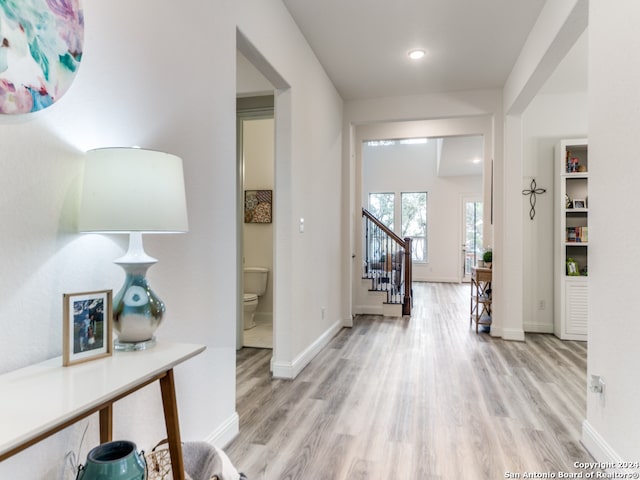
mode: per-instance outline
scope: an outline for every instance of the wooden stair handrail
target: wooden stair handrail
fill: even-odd
[[[394,232],[385,225],[365,208],[362,208],[362,215],[366,217],[374,223],[398,244],[404,247],[405,241]]]

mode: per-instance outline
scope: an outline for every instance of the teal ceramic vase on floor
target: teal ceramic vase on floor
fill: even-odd
[[[98,446],[92,449],[88,454],[85,466],[80,466],[76,480],[145,480],[146,467],[143,454],[136,451],[136,446],[133,442],[127,441],[113,441]]]

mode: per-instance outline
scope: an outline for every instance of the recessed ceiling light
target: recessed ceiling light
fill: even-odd
[[[411,59],[416,60],[423,58],[425,55],[425,51],[421,49],[415,49],[408,52],[408,55]]]

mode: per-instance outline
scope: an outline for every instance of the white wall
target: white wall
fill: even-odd
[[[168,151],[184,158],[190,232],[183,235],[150,236],[145,239],[147,251],[161,261],[149,271],[150,284],[167,305],[166,319],[158,332],[158,340],[205,343],[207,351],[176,369],[177,393],[184,439],[227,438],[238,428],[235,410],[235,304],[227,300],[234,297],[235,259],[216,253],[233,251],[236,247],[234,234],[222,235],[218,232],[234,232],[236,211],[218,206],[235,204],[234,131],[235,105],[235,25],[230,17],[218,14],[227,1],[205,3],[190,0],[177,4],[144,0],[133,3],[116,0],[109,2],[83,2],[86,27],[84,58],[76,81],[60,102],[42,112],[16,117],[0,116],[3,174],[0,179],[2,222],[1,236],[3,268],[0,308],[0,330],[7,333],[0,338],[0,370],[7,371],[61,354],[62,293],[108,288],[118,289],[125,275],[112,261],[124,252],[125,238],[76,234],[76,212],[83,166],[81,152],[93,147],[138,145]],[[78,447],[86,421],[0,464],[0,478],[60,479],[59,470],[66,452]],[[131,439],[144,449],[165,436],[158,388],[154,385],[115,405],[114,437]],[[93,418],[82,452],[99,442]],[[218,282],[215,271],[228,272],[230,282]],[[187,12],[189,21],[176,21]]]
[[[536,196],[535,214],[534,221],[529,218],[530,205],[528,196],[522,196],[523,238],[523,315],[524,331],[553,333],[554,297],[554,244],[556,240],[554,229],[554,187],[557,177],[554,148],[560,139],[575,138],[585,138],[587,134],[587,110],[588,100],[586,92],[574,93],[541,94],[534,98],[522,116],[523,142],[523,169],[522,190],[529,189],[532,179],[536,180],[537,187],[546,189],[546,193]]]
[[[600,461],[620,458],[634,463],[640,456],[640,418],[637,399],[640,394],[637,366],[640,362],[640,325],[638,321],[637,280],[640,267],[640,251],[637,246],[640,235],[640,221],[637,204],[640,164],[636,157],[640,127],[640,89],[640,69],[636,60],[640,55],[640,34],[637,28],[637,20],[640,16],[640,4],[633,0],[621,0],[614,3],[590,2],[589,23],[589,208],[590,245],[589,250],[589,341],[588,374],[602,375],[606,383],[604,399],[593,393],[588,393],[587,418],[583,431],[583,440]]]
[[[437,139],[430,139],[427,144],[399,145],[381,147],[363,146],[363,189],[362,206],[367,208],[368,194],[372,192],[396,192],[396,223],[400,222],[400,192],[427,192],[428,196],[427,220],[428,228],[428,263],[413,263],[413,276],[415,281],[459,282],[461,274],[461,256],[462,196],[482,196],[482,176],[459,176],[437,177]]]
[[[349,312],[342,311],[344,290],[339,280],[344,260],[349,256],[343,252],[341,220],[344,195],[341,189],[342,101],[284,6],[279,0],[247,0],[237,4],[238,28],[251,47],[260,53],[251,59],[270,72],[261,71],[276,86],[275,107],[276,151],[274,213],[275,254],[274,303],[274,376],[294,377],[342,325],[349,317]],[[299,222],[302,217],[305,223],[304,233],[299,232]],[[283,82],[273,81],[273,77],[279,77]]]
[[[236,88],[237,96],[242,97],[246,96],[269,95],[273,95],[273,86],[247,58],[238,51],[236,54],[236,65],[237,69],[236,76]]]
[[[159,341],[180,341],[207,344],[206,352],[175,369],[183,439],[207,439],[222,444],[236,432],[235,389],[236,258],[236,203],[235,102],[236,29],[238,25],[291,84],[291,91],[278,93],[285,121],[281,126],[281,154],[289,153],[280,166],[282,174],[275,188],[283,196],[279,214],[283,245],[278,247],[285,285],[280,361],[291,366],[297,356],[342,319],[340,282],[335,280],[341,267],[340,195],[325,196],[340,184],[342,103],[280,0],[229,0],[168,2],[113,0],[109,2],[84,2],[87,40],[78,79],[58,104],[41,112],[18,117],[0,116],[0,139],[3,174],[0,178],[0,202],[3,275],[0,280],[0,371],[5,372],[61,354],[62,293],[119,287],[124,273],[111,261],[123,253],[126,239],[76,234],[75,221],[82,167],[81,151],[98,146],[139,145],[168,151],[184,158],[190,230],[186,235],[156,236],[145,240],[147,251],[161,261],[148,272],[152,286],[168,305],[166,320],[158,332]],[[78,424],[0,464],[0,478],[59,479],[65,452],[77,448],[85,424]],[[152,386],[115,405],[114,436],[133,440],[146,450],[164,436],[158,387]],[[80,458],[99,440],[94,418]],[[297,217],[307,217],[307,234],[297,234]],[[326,305],[326,318],[320,319],[320,308]],[[315,275],[310,283],[307,273],[313,270]]]

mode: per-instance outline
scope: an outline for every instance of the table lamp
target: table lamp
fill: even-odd
[[[146,277],[147,269],[158,261],[144,252],[142,234],[187,232],[188,226],[182,160],[174,155],[157,151],[137,148],[102,148],[87,151],[79,218],[79,231],[87,233],[129,233],[129,246],[126,254],[113,262],[122,267],[126,273],[124,284],[113,300],[113,325],[117,335],[115,350],[142,350],[152,347],[156,342],[154,332],[160,324],[165,310],[165,305],[149,287]]]

